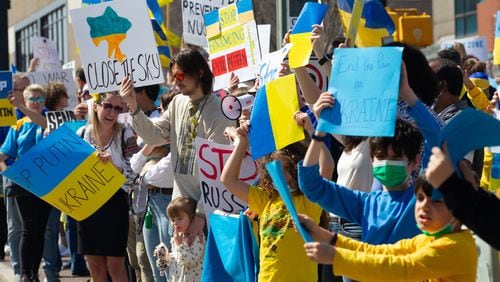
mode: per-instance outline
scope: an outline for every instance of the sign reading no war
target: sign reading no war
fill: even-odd
[[[93,148],[67,127],[63,125],[44,139],[14,163],[15,164],[2,174],[43,200],[77,220],[84,220],[97,210],[118,190],[125,181],[125,177],[117,170],[111,162],[104,163],[97,157]]]
[[[335,49],[335,58],[328,90],[336,99],[334,107],[323,110],[320,116],[318,126],[319,130],[335,134],[361,136],[393,136],[394,132],[397,106],[402,55],[402,47],[381,47],[377,48],[345,48]]]

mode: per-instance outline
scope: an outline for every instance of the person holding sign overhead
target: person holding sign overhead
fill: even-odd
[[[154,146],[162,145],[170,142],[171,148],[171,155],[174,172],[174,186],[172,199],[182,196],[190,197],[198,201],[198,215],[194,218],[189,230],[190,236],[188,242],[192,243],[197,235],[201,234],[205,221],[203,200],[201,196],[201,192],[196,161],[195,138],[200,137],[222,144],[228,143],[223,134],[225,127],[230,126],[234,123],[225,118],[221,110],[220,102],[215,95],[212,95],[213,75],[207,62],[200,52],[190,49],[186,49],[177,54],[170,62],[170,74],[173,80],[182,93],[174,98],[166,111],[159,120],[153,123],[138,106],[133,89],[133,83],[128,76],[122,80],[120,93],[127,104],[132,117],[134,131],[143,138],[146,144]]]
[[[125,267],[125,260],[128,231],[128,213],[129,209],[126,194],[122,186],[104,205],[88,218],[78,223],[78,252],[85,255],[90,269],[92,281],[100,282],[106,281],[108,272],[113,281],[127,281],[127,273]],[[121,99],[117,92],[110,92],[94,96],[94,103],[90,116],[89,125],[80,128],[76,133],[98,151],[100,158],[104,161],[111,161],[122,173],[127,164],[121,140],[127,140],[133,136],[132,130],[125,129],[117,122],[118,114],[123,112]]]
[[[19,249],[20,255],[21,275],[22,281],[38,281],[38,269],[41,261],[44,244],[44,235],[47,222],[51,208],[49,204],[17,185],[14,185],[18,191],[16,199],[21,218],[22,226],[22,232]],[[17,121],[17,124],[11,127],[5,141],[0,149],[0,166],[2,172],[7,169],[5,162],[9,157],[16,159],[20,157],[43,139],[43,128],[27,116]],[[25,107],[30,110],[41,115],[44,106],[45,98],[45,93],[43,89],[40,85],[33,84],[25,88],[23,92]]]

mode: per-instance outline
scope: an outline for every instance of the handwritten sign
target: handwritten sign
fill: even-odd
[[[94,149],[81,138],[65,126],[61,126],[35,146],[13,164],[2,174],[22,187],[63,212],[78,220],[82,220],[91,215],[105,203],[121,186],[125,182],[125,178],[111,162],[103,163],[96,155]]]
[[[246,204],[229,192],[225,186],[220,181],[220,177],[223,168],[229,156],[233,150],[233,146],[218,144],[202,138],[197,137],[195,141],[197,150],[200,182],[200,186],[202,191],[202,195],[205,206],[205,213],[207,217],[215,210],[219,210],[225,213],[237,214],[241,211],[246,209]],[[258,179],[258,166],[256,162],[252,161],[250,154],[248,152],[243,161],[240,174],[240,180],[252,184]]]
[[[48,71],[36,72],[32,72],[26,73],[29,79],[31,84],[35,83],[44,86],[51,82],[58,82],[63,83],[66,88],[68,94],[69,100],[69,104],[68,102],[70,108],[74,108],[77,104],[77,98],[76,94],[77,92],[76,88],[72,69],[61,69],[63,70]]]
[[[215,11],[224,6],[235,3],[237,0],[184,0],[182,4],[183,32],[183,40],[187,43],[199,46],[208,47],[207,43],[206,32],[204,22],[203,15],[210,12]]]
[[[61,63],[59,59],[59,56],[56,45],[53,41],[44,37],[33,37],[32,40],[33,51],[33,55],[35,58],[39,58],[39,63],[35,70],[36,71],[53,71],[62,69]]]
[[[10,91],[12,91],[13,86],[12,76],[12,72],[8,71],[0,71],[0,99],[6,99]]]
[[[271,81],[279,77],[279,71],[281,70],[283,61],[292,47],[292,44],[287,44],[282,48],[274,52],[270,53],[262,60],[259,66],[259,73],[260,85],[264,85]]]
[[[451,48],[455,42],[461,43],[464,45],[466,53],[469,55],[474,55],[482,61],[488,61],[488,55],[487,42],[486,38],[482,36],[476,37],[470,37],[456,40],[446,41],[441,44],[441,49]]]
[[[47,124],[49,132],[51,132],[58,128],[63,124],[66,122],[71,121],[75,121],[75,116],[73,111],[48,111],[47,113],[46,111]]]
[[[402,55],[402,47],[382,47],[380,48],[369,48],[355,49],[349,48],[335,49],[335,58],[328,90],[336,99],[334,107],[323,110],[320,116],[318,126],[319,130],[336,134],[360,136],[393,136],[395,124]]]
[[[224,88],[228,86],[230,81],[231,73],[233,73],[239,77],[240,81],[246,81],[255,78],[261,58],[256,22],[254,21],[252,0],[241,0],[236,4],[232,4],[228,6],[204,15],[204,19],[206,26],[209,54],[210,54],[212,71],[215,77],[214,86],[215,90]]]
[[[80,55],[84,72],[87,79],[87,84],[92,93],[118,90],[122,79],[126,76],[130,76],[136,87],[164,83],[164,79],[159,56],[146,3],[145,1],[124,0],[107,2],[70,11],[77,41],[80,48]]]

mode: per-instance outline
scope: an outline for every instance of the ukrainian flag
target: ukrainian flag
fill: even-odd
[[[147,0],[151,21],[158,50],[162,66],[164,67],[168,67],[170,63],[171,55],[171,47],[180,47],[180,37],[166,28],[163,22],[163,16],[162,12],[160,8],[161,4],[156,0]],[[168,3],[161,3],[164,4],[170,4]]]
[[[295,68],[307,65],[312,51],[311,34],[313,28],[312,25],[321,23],[327,11],[328,7],[327,5],[311,2],[307,2],[304,6],[290,35],[290,41],[293,45],[289,53],[289,63],[291,68]]]
[[[295,73],[272,81],[265,85],[260,87],[257,93],[250,119],[251,128],[249,132],[249,136],[251,155],[254,160],[285,147],[290,144],[304,139],[303,129],[297,125],[293,118],[294,113],[298,111],[299,107],[295,79]]]
[[[359,47],[367,47],[382,46],[382,38],[388,36],[392,36],[395,30],[395,26],[392,20],[383,6],[378,0],[366,0],[363,9],[356,37],[355,44]],[[338,7],[339,13],[344,30],[347,31],[350,22],[355,0],[338,0]]]
[[[494,47],[493,56],[494,64],[496,65],[500,64],[500,11],[499,9],[496,13],[496,19],[495,34]]]

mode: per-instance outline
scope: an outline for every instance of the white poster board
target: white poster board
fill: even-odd
[[[261,56],[262,58],[269,54],[270,52],[271,32],[271,25],[269,24],[260,24],[262,25],[257,25],[260,46],[261,52]]]
[[[235,3],[237,0],[184,0],[182,3],[183,34],[184,42],[198,46],[207,47],[206,29],[205,28],[203,17],[204,14],[217,10],[221,7],[231,4]]]
[[[52,71],[36,72],[32,72],[26,73],[29,79],[31,84],[35,83],[40,85],[45,86],[50,82],[60,82],[64,84],[66,88],[69,97],[68,106],[69,109],[72,109],[78,104],[77,99],[77,91],[75,86],[75,82],[72,74],[73,70],[71,69],[64,69],[60,70]]]
[[[284,59],[287,55],[291,48],[293,44],[289,43],[280,49],[274,52],[270,53],[262,59],[261,63],[259,66],[259,73],[260,85],[264,85],[273,80],[279,77],[279,73],[282,67],[282,63]]]
[[[154,37],[147,6],[145,1],[123,0],[107,2],[78,9],[71,10],[70,12],[77,42],[79,46],[82,65],[87,80],[87,84],[91,93],[119,90],[122,79],[126,76],[130,76],[136,87],[162,83],[164,79],[160,59]]]
[[[50,71],[59,70],[62,68],[57,49],[56,44],[51,40],[44,37],[33,37],[32,39],[33,57],[39,59],[39,62],[35,70],[36,71]]]
[[[461,39],[446,41],[441,44],[441,49],[451,48],[456,41],[463,44],[465,48],[467,55],[472,55],[476,56],[479,60],[484,61],[488,61],[488,53],[487,42],[486,38],[482,36],[476,37],[470,37]]]
[[[246,204],[228,191],[226,187],[220,182],[220,178],[223,168],[233,149],[233,146],[220,144],[201,138],[197,137],[195,141],[196,146],[197,160],[199,170],[200,188],[202,192],[202,198],[204,203],[205,214],[208,220],[209,215],[217,209],[225,213],[237,214],[241,211],[246,209]],[[240,180],[252,185],[257,179],[259,175],[258,165],[251,157],[248,152],[242,163],[240,174]]]
[[[232,4],[210,13],[206,14],[204,19],[206,23],[208,46],[212,71],[215,78],[213,90],[216,90],[229,87],[231,72],[238,76],[240,81],[247,81],[255,78],[258,71],[258,65],[261,59],[261,55],[256,23],[254,19],[251,0],[241,0],[236,4]],[[207,19],[218,19],[208,23]]]

